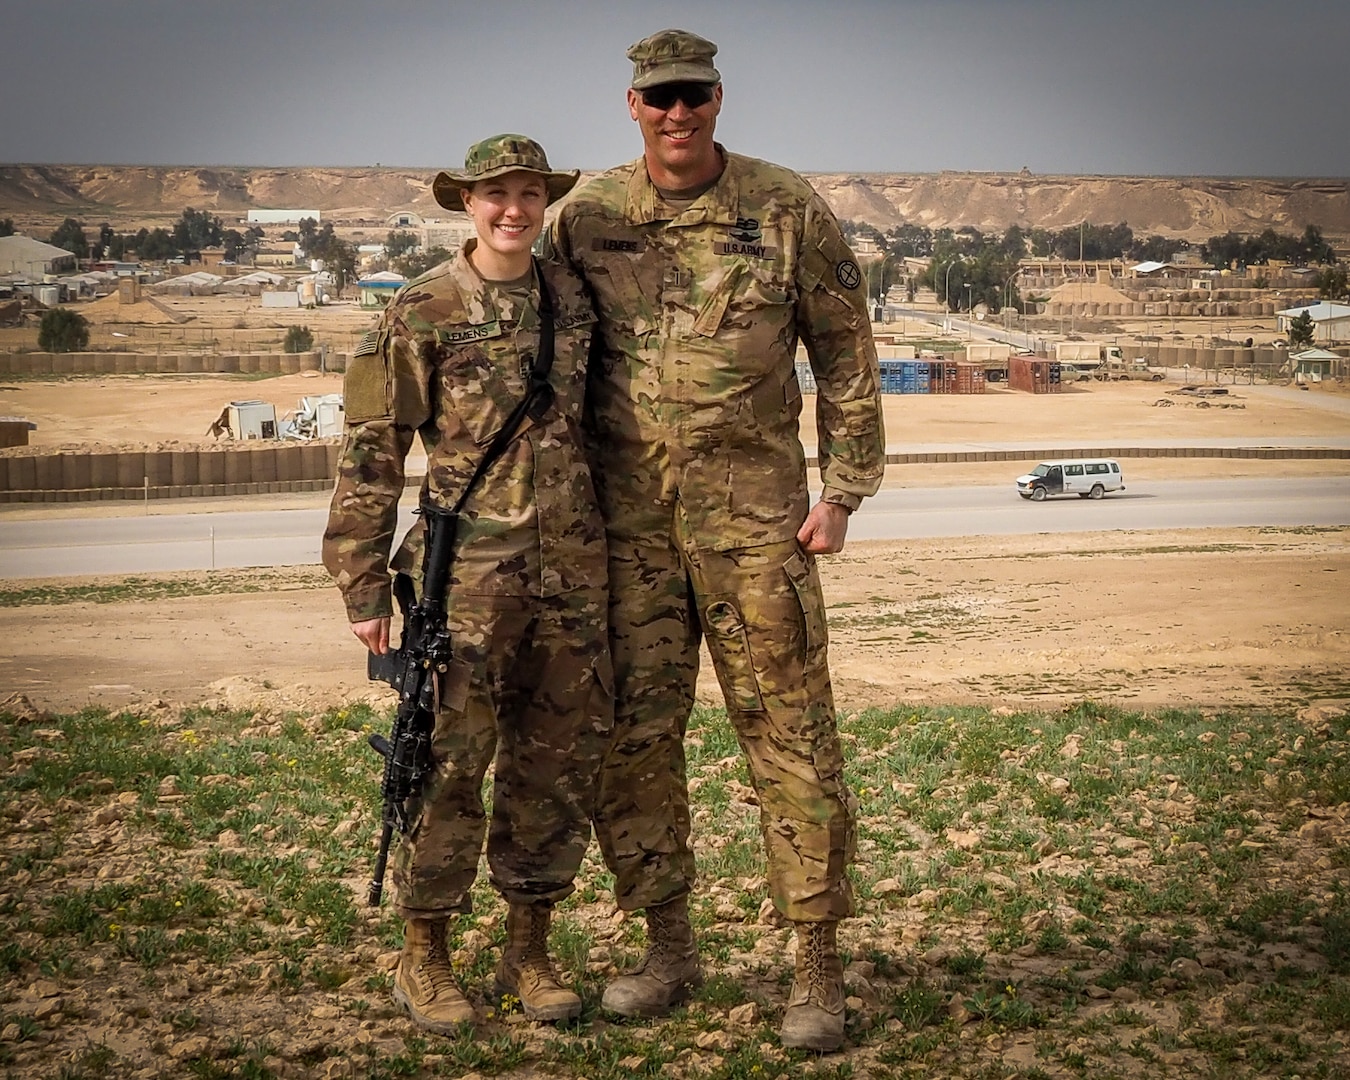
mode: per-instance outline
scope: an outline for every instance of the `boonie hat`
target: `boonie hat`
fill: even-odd
[[[569,192],[579,178],[579,171],[552,171],[542,146],[528,137],[517,134],[500,134],[473,144],[466,153],[464,169],[460,171],[440,171],[433,182],[433,196],[441,206],[449,210],[464,211],[462,191],[481,181],[518,171],[532,172],[544,176],[546,185],[547,204],[551,204]]]
[[[718,50],[716,44],[691,32],[677,29],[667,29],[658,32],[631,46],[626,55],[635,64],[631,88],[641,90],[668,83],[683,82],[717,85],[722,80],[712,61]]]

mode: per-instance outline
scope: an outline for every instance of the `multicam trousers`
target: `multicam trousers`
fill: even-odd
[[[610,536],[610,622],[616,686],[614,737],[603,768],[595,828],[606,862],[616,876],[617,905],[628,911],[662,903],[689,891],[695,878],[683,740],[694,699],[699,641],[705,637],[759,801],[772,895],[777,909],[791,921],[832,921],[853,914],[852,894],[844,869],[853,857],[855,800],[845,784],[828,671],[824,605],[814,558],[803,553],[795,540],[730,551],[702,551],[693,544],[683,514],[679,512],[667,542],[636,542]]]
[[[468,911],[487,821],[481,793],[486,768],[495,759],[491,821],[486,829],[490,881],[510,903],[556,902],[569,895],[587,845],[601,764],[611,736],[612,672],[606,642],[605,589],[578,589],[557,597],[533,598],[487,596],[451,597],[450,623],[454,656],[433,733],[433,770],[412,813],[413,826],[391,857],[396,911],[405,918],[442,916]]]

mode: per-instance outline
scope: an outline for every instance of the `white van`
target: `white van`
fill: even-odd
[[[1119,463],[1111,459],[1066,459],[1039,463],[1030,473],[1016,478],[1018,494],[1025,499],[1040,501],[1050,495],[1075,494],[1082,498],[1101,499],[1106,492],[1126,490]]]

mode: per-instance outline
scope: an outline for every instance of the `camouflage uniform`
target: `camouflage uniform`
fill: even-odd
[[[615,736],[605,764],[595,825],[623,909],[651,908],[688,892],[694,878],[683,740],[693,701],[700,638],[705,638],[758,795],[774,903],[793,922],[832,922],[853,912],[845,869],[853,850],[853,799],[844,782],[827,665],[826,620],[815,560],[795,540],[809,508],[805,461],[797,430],[802,397],[793,366],[798,340],[805,342],[818,385],[817,421],[824,499],[852,509],[878,488],[884,467],[878,371],[859,270],[831,212],[804,180],[789,170],[718,148],[726,168],[713,187],[682,209],[667,207],[640,158],[586,183],[563,206],[552,233],[555,251],[585,278],[597,299],[603,348],[593,366],[590,400],[595,425],[594,476],[610,542],[611,638],[616,677]]]
[[[610,733],[611,665],[605,642],[606,594],[605,536],[582,446],[580,422],[594,313],[578,279],[560,266],[544,266],[555,309],[554,403],[542,420],[513,441],[476,487],[461,518],[448,598],[454,657],[433,734],[434,773],[392,862],[396,907],[408,919],[468,911],[484,830],[481,782],[495,752],[496,763],[488,855],[493,884],[513,903],[553,902],[568,895],[587,844],[598,771]],[[486,445],[525,393],[527,373],[539,344],[537,289],[526,304],[512,291],[485,284],[468,262],[466,249],[401,290],[354,356],[344,385],[348,435],[323,546],[323,560],[340,587],[352,622],[391,614],[389,555],[404,478],[404,460],[419,433],[429,455],[422,497],[449,509],[468,481]],[[414,527],[391,564],[417,576],[421,563],[422,529]]]

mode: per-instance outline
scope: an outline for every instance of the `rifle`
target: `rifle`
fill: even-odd
[[[431,740],[441,695],[441,681],[450,666],[452,647],[446,602],[460,516],[476,484],[515,438],[533,422],[538,423],[553,403],[554,391],[548,380],[554,353],[554,324],[552,299],[540,265],[533,260],[539,287],[540,343],[529,372],[526,393],[493,438],[455,504],[449,512],[425,499],[417,511],[427,523],[421,598],[415,599],[411,580],[405,573],[396,575],[392,586],[403,616],[400,646],[383,656],[367,654],[368,679],[388,683],[400,696],[389,739],[373,733],[367,742],[383,759],[381,841],[367,898],[368,906],[379,907],[394,829],[405,836],[411,828],[409,804],[419,793],[432,767]]]

